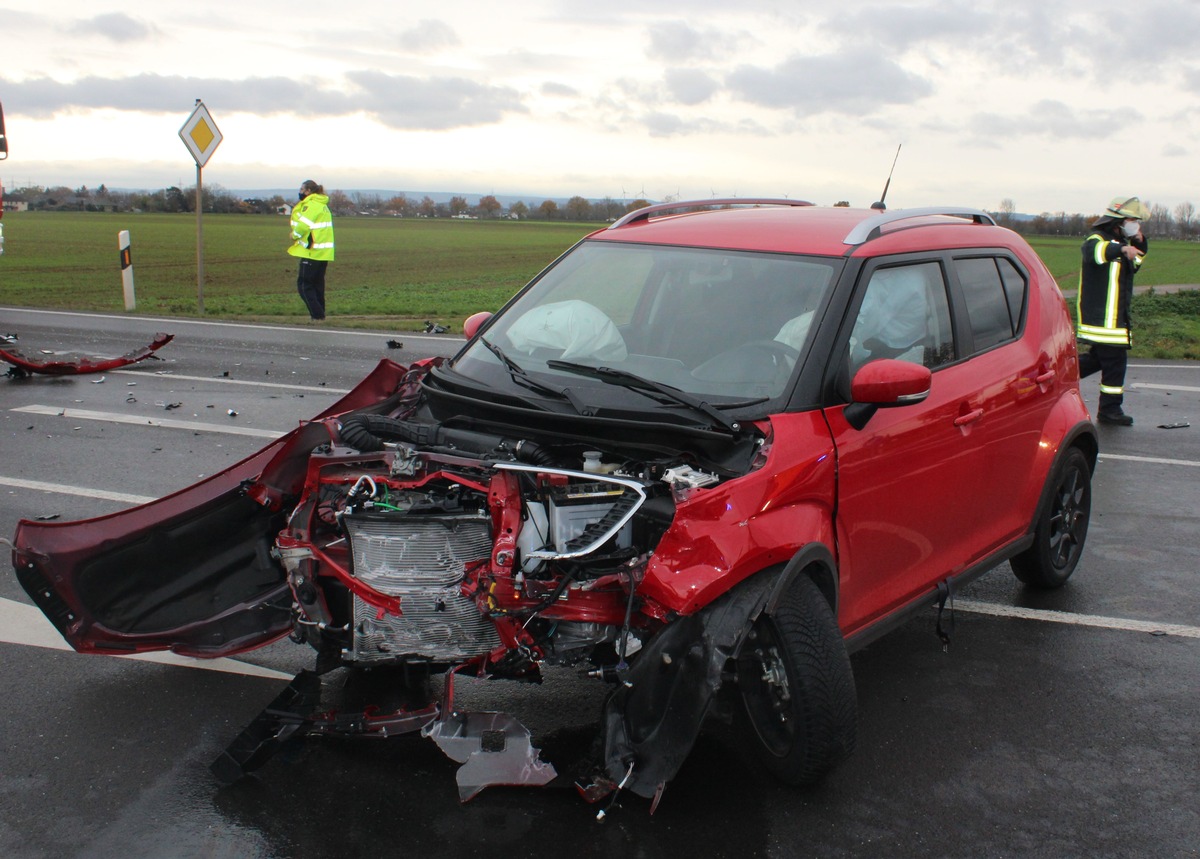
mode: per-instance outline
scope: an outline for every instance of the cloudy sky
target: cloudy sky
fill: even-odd
[[[879,196],[898,145],[903,145],[888,196],[889,207],[950,204],[996,209],[1006,197],[1022,212],[1097,212],[1113,195],[1126,194],[1169,206],[1200,200],[1200,3],[1190,0],[1103,4],[1054,0],[778,0],[439,0],[355,0],[301,4],[247,0],[129,0],[109,6],[101,0],[0,1],[0,92],[11,150],[0,177],[9,188],[25,184],[154,188],[195,183],[195,165],[177,133],[201,97],[225,138],[204,169],[204,182],[231,189],[292,188],[307,177],[334,188],[524,195],[531,204],[552,196],[683,198],[770,196],[867,205]]]

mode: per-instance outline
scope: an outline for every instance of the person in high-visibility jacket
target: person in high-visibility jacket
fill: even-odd
[[[310,179],[302,183],[299,192],[299,204],[292,210],[291,225],[293,242],[287,253],[300,258],[297,289],[313,320],[318,321],[323,320],[326,314],[325,291],[325,276],[328,263],[334,260],[334,232],[332,215],[328,205],[329,199],[321,185]]]
[[[1130,313],[1134,275],[1139,269],[1148,250],[1148,241],[1142,230],[1142,223],[1151,213],[1136,197],[1115,197],[1101,218],[1094,223],[1082,246],[1082,262],[1077,300],[1077,336],[1089,349],[1079,354],[1080,378],[1101,372],[1098,420],[1103,423],[1125,426],[1133,425],[1133,419],[1122,408],[1128,352],[1132,344]]]

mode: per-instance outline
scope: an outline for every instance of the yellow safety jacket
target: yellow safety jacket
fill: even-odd
[[[291,226],[294,243],[288,250],[289,254],[307,259],[330,261],[334,261],[334,233],[332,216],[328,207],[329,197],[323,194],[311,193],[292,210]]]
[[[1129,260],[1122,251],[1127,241],[1099,230],[1087,236],[1082,246],[1082,262],[1077,299],[1077,334],[1080,339],[1099,344],[1130,347],[1132,343],[1130,327],[1130,308],[1133,292],[1133,276],[1140,266],[1149,244],[1145,240],[1129,242],[1141,252],[1133,261]]]

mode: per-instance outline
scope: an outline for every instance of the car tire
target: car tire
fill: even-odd
[[[792,582],[774,612],[759,615],[735,659],[741,705],[737,715],[742,737],[766,768],[785,783],[800,786],[818,781],[855,748],[857,712],[853,675],[843,639],[830,606],[810,577],[801,575]]]
[[[1070,448],[1052,476],[1053,490],[1049,503],[1041,513],[1035,528],[1033,546],[1011,559],[1011,567],[1020,581],[1033,587],[1051,589],[1063,586],[1072,574],[1082,553],[1090,517],[1091,489],[1091,471],[1086,456],[1077,448]]]

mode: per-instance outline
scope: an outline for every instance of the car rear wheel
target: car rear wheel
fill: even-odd
[[[1019,580],[1031,586],[1050,589],[1063,586],[1074,570],[1082,552],[1090,518],[1091,486],[1091,472],[1086,457],[1077,447],[1068,451],[1054,475],[1054,490],[1048,506],[1042,513],[1035,529],[1034,542],[1031,547],[1011,560],[1012,569]]]
[[[797,785],[816,782],[853,751],[856,737],[856,706],[854,682],[847,652],[831,608],[811,579],[800,575],[791,585],[775,611],[757,618],[737,657],[738,687],[743,706],[739,718],[744,738],[767,769],[786,783]]]

